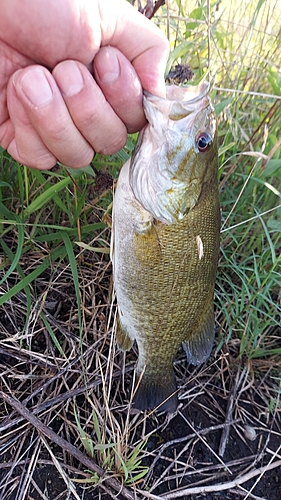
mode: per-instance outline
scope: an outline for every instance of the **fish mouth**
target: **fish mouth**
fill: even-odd
[[[166,98],[163,98],[153,95],[146,91],[144,91],[144,109],[149,123],[151,123],[151,105],[155,110],[157,110],[172,121],[177,121],[189,116],[193,115],[194,119],[192,121],[196,120],[197,113],[209,107],[210,103],[209,95],[210,89],[210,82],[202,82],[196,86],[189,86],[166,85]]]
[[[192,86],[188,85],[184,86],[172,85],[166,85],[166,100],[176,101],[180,101],[194,103],[201,99],[209,93],[210,89],[210,82],[202,82],[196,86]]]
[[[172,84],[170,85],[166,85],[166,97],[164,98],[156,96],[144,90],[144,95],[152,100],[155,98],[156,100],[171,101],[196,102],[201,99],[207,94],[209,93],[210,89],[210,82],[202,82],[196,86],[185,85],[181,86],[176,85]]]

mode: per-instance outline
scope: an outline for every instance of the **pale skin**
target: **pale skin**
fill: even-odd
[[[123,0],[1,0],[0,33],[0,145],[9,152],[14,159],[27,166],[39,169],[50,169],[59,161],[69,167],[78,168],[89,165],[95,152],[112,155],[125,145],[128,133],[140,130],[145,123],[142,102],[143,89],[160,96],[165,96],[164,73],[168,52],[168,42],[158,28]]]

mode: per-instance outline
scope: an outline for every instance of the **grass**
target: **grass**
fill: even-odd
[[[211,81],[219,128],[219,172],[222,214],[221,250],[215,295],[216,321],[219,330],[213,355],[205,366],[188,371],[183,353],[179,353],[175,365],[182,407],[168,422],[164,415],[129,413],[129,388],[136,358],[134,349],[125,355],[117,350],[113,334],[115,307],[112,297],[111,269],[108,256],[110,237],[111,177],[116,179],[121,166],[132,151],[135,137],[129,138],[126,148],[114,157],[95,157],[95,173],[90,166],[82,171],[70,171],[59,166],[51,172],[38,172],[16,164],[5,152],[1,151],[0,212],[0,334],[1,392],[17,399],[28,412],[25,417],[2,398],[0,408],[0,450],[4,459],[0,465],[0,496],[3,500],[31,498],[67,498],[70,493],[76,498],[109,498],[120,489],[122,498],[175,498],[180,497],[204,498],[204,491],[217,500],[217,490],[226,490],[227,498],[280,498],[280,414],[281,320],[281,74],[279,56],[281,48],[280,25],[281,8],[279,2],[242,0],[240,7],[225,0],[219,2],[171,0],[157,12],[154,20],[169,37],[172,51],[166,71],[177,62],[189,64],[194,71],[193,84],[205,78]],[[43,436],[40,421],[95,462],[103,472],[97,472],[72,457],[70,450]],[[249,425],[260,438],[253,441],[244,436]],[[37,415],[39,424],[31,424],[31,415]],[[51,484],[44,480],[51,473]]]

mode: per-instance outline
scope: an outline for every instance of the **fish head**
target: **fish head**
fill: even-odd
[[[198,201],[204,186],[217,177],[217,143],[216,132],[217,128],[215,115],[209,94],[210,86],[206,81],[196,86],[181,86],[172,85],[166,86],[166,99],[145,92],[143,100],[144,108],[148,123],[140,132],[130,166],[130,185],[136,199],[155,219],[166,223],[170,223],[182,219],[190,209],[194,207]]]

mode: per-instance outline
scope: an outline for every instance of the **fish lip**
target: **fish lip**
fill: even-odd
[[[154,100],[159,102],[176,101],[179,103],[186,104],[187,102],[190,104],[195,104],[206,96],[210,91],[210,83],[206,81],[203,81],[196,86],[186,85],[179,86],[174,84],[166,85],[166,98],[156,96],[145,90],[143,92],[144,96],[149,99],[152,103]],[[195,94],[193,98],[190,99],[186,98],[193,94]]]

